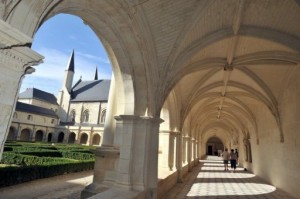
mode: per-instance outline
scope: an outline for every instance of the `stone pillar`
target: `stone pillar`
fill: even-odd
[[[30,141],[35,141],[36,132],[36,128],[34,124],[33,126],[30,134],[30,139],[29,137]]]
[[[31,43],[31,38],[22,33],[5,22],[0,20],[0,83],[0,148],[0,160],[2,155],[4,144],[7,136],[9,132],[9,128],[12,120],[15,107],[19,91],[24,75],[33,72],[34,70],[31,66],[41,63],[43,57],[39,55],[26,46],[26,44]]]
[[[188,169],[189,173],[191,171],[193,166],[192,163],[192,144],[191,137],[186,137],[187,149],[188,149],[187,151],[187,155]]]
[[[17,141],[21,140],[20,139],[20,138],[22,127],[19,123],[18,126],[18,127],[15,139]]]
[[[174,155],[175,157],[174,145],[176,137],[176,132],[172,132],[171,130],[169,138],[169,149],[168,160],[168,164],[170,171],[172,171],[174,166]]]
[[[47,127],[46,126],[46,130],[43,134],[42,142],[47,142],[47,137],[49,136],[47,136],[49,132],[49,128]]]
[[[181,183],[182,181],[183,183],[182,178],[182,158],[183,150],[182,145],[183,141],[181,132],[177,132],[176,141],[176,162],[177,176],[178,174],[177,178],[177,182]]]
[[[185,163],[186,163],[187,159],[187,149],[186,151],[187,147],[187,137],[185,136],[183,137],[182,138],[182,162]]]
[[[114,138],[115,126],[114,113],[116,108],[115,103],[116,94],[115,91],[115,83],[114,74],[112,74],[111,82],[110,87],[108,101],[108,103],[106,111],[106,116],[105,120],[103,138],[102,145],[105,146],[112,146],[113,144]]]
[[[98,198],[114,199],[117,198],[127,199],[136,197],[138,195],[148,199],[157,199],[158,165],[158,147],[159,125],[162,121],[160,118],[156,118],[130,115],[121,115],[115,117],[116,121],[116,132],[115,137],[118,138],[114,140],[115,151],[119,151],[120,155],[119,160],[115,155],[113,161],[106,161],[105,155],[101,164],[106,165],[105,169],[96,171],[99,166],[95,165],[95,176],[93,183],[90,187],[94,185],[99,187],[94,192],[102,192],[93,197]],[[105,149],[105,147],[100,147],[98,150],[100,155]],[[108,154],[112,152],[112,147],[107,147]],[[87,187],[84,191],[89,191]]]
[[[193,154],[194,164],[197,165],[198,163],[197,149],[197,145],[198,143],[196,139],[193,139]]]

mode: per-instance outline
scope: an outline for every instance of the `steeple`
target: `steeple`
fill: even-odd
[[[65,71],[64,79],[63,84],[63,88],[66,88],[69,93],[71,92],[72,85],[73,81],[75,64],[74,63],[74,50],[73,50],[69,59],[69,61]]]
[[[98,80],[98,73],[97,68],[96,66],[95,77],[94,75],[94,80]]]
[[[74,48],[73,50],[69,60],[66,70],[74,72]]]

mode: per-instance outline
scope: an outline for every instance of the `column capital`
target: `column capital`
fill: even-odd
[[[28,74],[34,72],[34,68],[30,67],[32,66],[40,64],[44,58],[44,57],[40,55],[34,51],[29,48],[32,42],[32,39],[17,29],[14,28],[5,22],[1,20],[0,21],[0,63],[5,66],[10,70],[13,70],[17,72],[28,73]]]
[[[145,116],[129,115],[120,115],[113,117],[118,121],[116,122],[121,121],[150,121],[156,123],[161,123],[165,120],[160,119],[162,118],[155,117]]]

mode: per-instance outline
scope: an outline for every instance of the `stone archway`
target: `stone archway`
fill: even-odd
[[[52,140],[53,133],[48,133],[47,140],[47,142],[51,142]]]
[[[7,140],[11,141],[16,139],[16,135],[17,131],[16,128],[11,126],[9,129],[9,134],[8,132]]]
[[[89,144],[87,143],[88,141],[88,135],[86,133],[82,133],[80,137],[80,144]]]
[[[35,135],[35,141],[43,141],[44,132],[42,130],[38,130]]]
[[[93,137],[92,141],[92,145],[100,145],[100,140],[101,138],[99,134],[94,134]]]
[[[20,141],[30,141],[31,134],[31,130],[30,130],[26,128],[27,129],[23,129],[21,132],[20,137]]]
[[[220,156],[220,155],[224,150],[224,145],[220,139],[216,137],[212,137],[209,139],[208,140],[206,144],[207,148],[206,146],[206,154],[209,155]]]
[[[75,143],[76,139],[76,134],[73,132],[72,132],[69,134],[68,143],[73,144]]]
[[[64,132],[60,132],[58,135],[57,143],[58,142],[59,143],[63,143],[64,142],[64,138],[65,134]]]

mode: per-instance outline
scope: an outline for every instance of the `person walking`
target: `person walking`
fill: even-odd
[[[236,165],[239,165],[239,156],[238,149],[235,149],[236,159]]]
[[[224,168],[225,171],[228,171],[228,163],[230,156],[227,148],[226,148],[222,155],[223,156]]]
[[[234,149],[231,149],[230,158],[231,170],[232,168],[234,172],[236,169],[236,159],[237,161],[236,152],[235,154]]]

